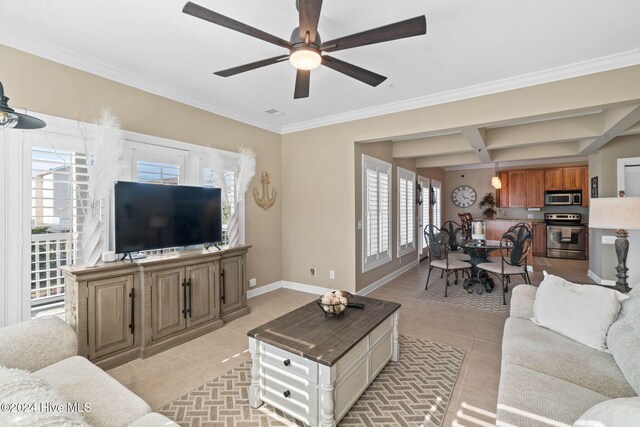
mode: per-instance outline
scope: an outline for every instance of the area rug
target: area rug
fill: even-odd
[[[489,293],[483,290],[482,294],[478,294],[478,290],[482,288],[476,283],[473,288],[473,294],[464,289],[462,279],[458,284],[454,284],[453,277],[451,277],[447,297],[445,297],[445,286],[446,282],[444,278],[438,278],[430,282],[427,290],[423,291],[418,297],[421,298],[451,304],[456,304],[482,310],[508,314],[510,309],[510,303],[513,287],[519,285],[512,283],[506,296],[506,305],[503,304],[503,299],[500,281],[495,279],[495,288]]]
[[[395,427],[400,426],[433,427],[442,425],[458,374],[464,358],[464,351],[454,348],[409,337],[399,336],[400,360],[387,365],[340,422],[339,426]],[[158,411],[183,426],[234,427],[304,426],[301,422],[266,404],[255,410],[248,405],[248,387],[250,383],[251,362],[246,362],[222,376],[207,383]]]

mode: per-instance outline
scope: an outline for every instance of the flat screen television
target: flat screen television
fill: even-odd
[[[127,182],[122,181],[115,184],[114,198],[115,210],[115,244],[117,253],[125,253],[155,249],[221,242],[222,232],[221,189],[209,188]]]

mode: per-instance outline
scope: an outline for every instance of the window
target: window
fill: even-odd
[[[418,182],[419,180],[422,203],[419,207],[419,220],[418,239],[421,243],[420,252],[422,254],[426,254],[427,242],[424,236],[424,228],[429,225],[430,217],[430,192],[429,179],[418,177]]]
[[[172,185],[184,184],[186,180],[186,160],[188,157],[188,152],[181,150],[147,144],[136,143],[132,149],[132,177],[135,182]]]
[[[391,202],[391,164],[363,154],[362,161],[362,206],[363,212],[362,251],[363,263],[361,271],[365,272],[391,261]]]
[[[57,303],[61,304],[64,300],[64,280],[60,269],[62,265],[82,263],[80,245],[85,210],[87,206],[88,177],[85,154],[67,149],[56,149],[53,144],[47,144],[49,138],[36,138],[31,151],[31,241],[30,284],[32,312],[37,313],[39,307]]]
[[[431,201],[433,209],[432,210],[432,224],[440,229],[442,223],[441,192],[441,182],[434,180],[432,180],[432,201]]]
[[[617,189],[625,191],[625,197],[640,197],[640,156],[633,158],[621,158],[617,160],[618,178]],[[631,229],[628,233],[629,248],[627,257],[628,263],[628,283],[635,284],[640,282],[640,267],[637,262],[628,262],[632,260],[640,259],[640,231]]]
[[[223,201],[222,212],[222,239],[221,243],[226,246],[229,242],[227,228],[230,217],[234,213],[236,196],[235,193],[235,174],[231,171],[224,171],[224,188],[226,192],[226,200]],[[217,182],[213,168],[203,168],[202,185],[205,187],[219,188],[223,186]]]
[[[402,168],[398,168],[398,258],[413,251],[416,249],[415,240],[415,184],[416,173]]]

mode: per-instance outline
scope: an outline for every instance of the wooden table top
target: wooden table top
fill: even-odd
[[[327,366],[332,366],[343,356],[374,329],[401,307],[398,303],[354,295],[350,302],[365,304],[364,310],[351,307],[346,309],[343,317],[325,317],[322,310],[314,301],[248,332],[248,336]]]

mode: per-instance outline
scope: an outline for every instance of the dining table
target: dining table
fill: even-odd
[[[464,281],[463,287],[469,293],[473,293],[474,285],[479,285],[476,293],[481,294],[485,291],[491,293],[495,285],[486,272],[480,270],[477,266],[482,263],[489,262],[488,258],[491,253],[500,249],[499,242],[487,241],[478,242],[472,241],[462,245],[463,251],[470,256],[470,260],[468,261],[471,265],[470,277]]]

